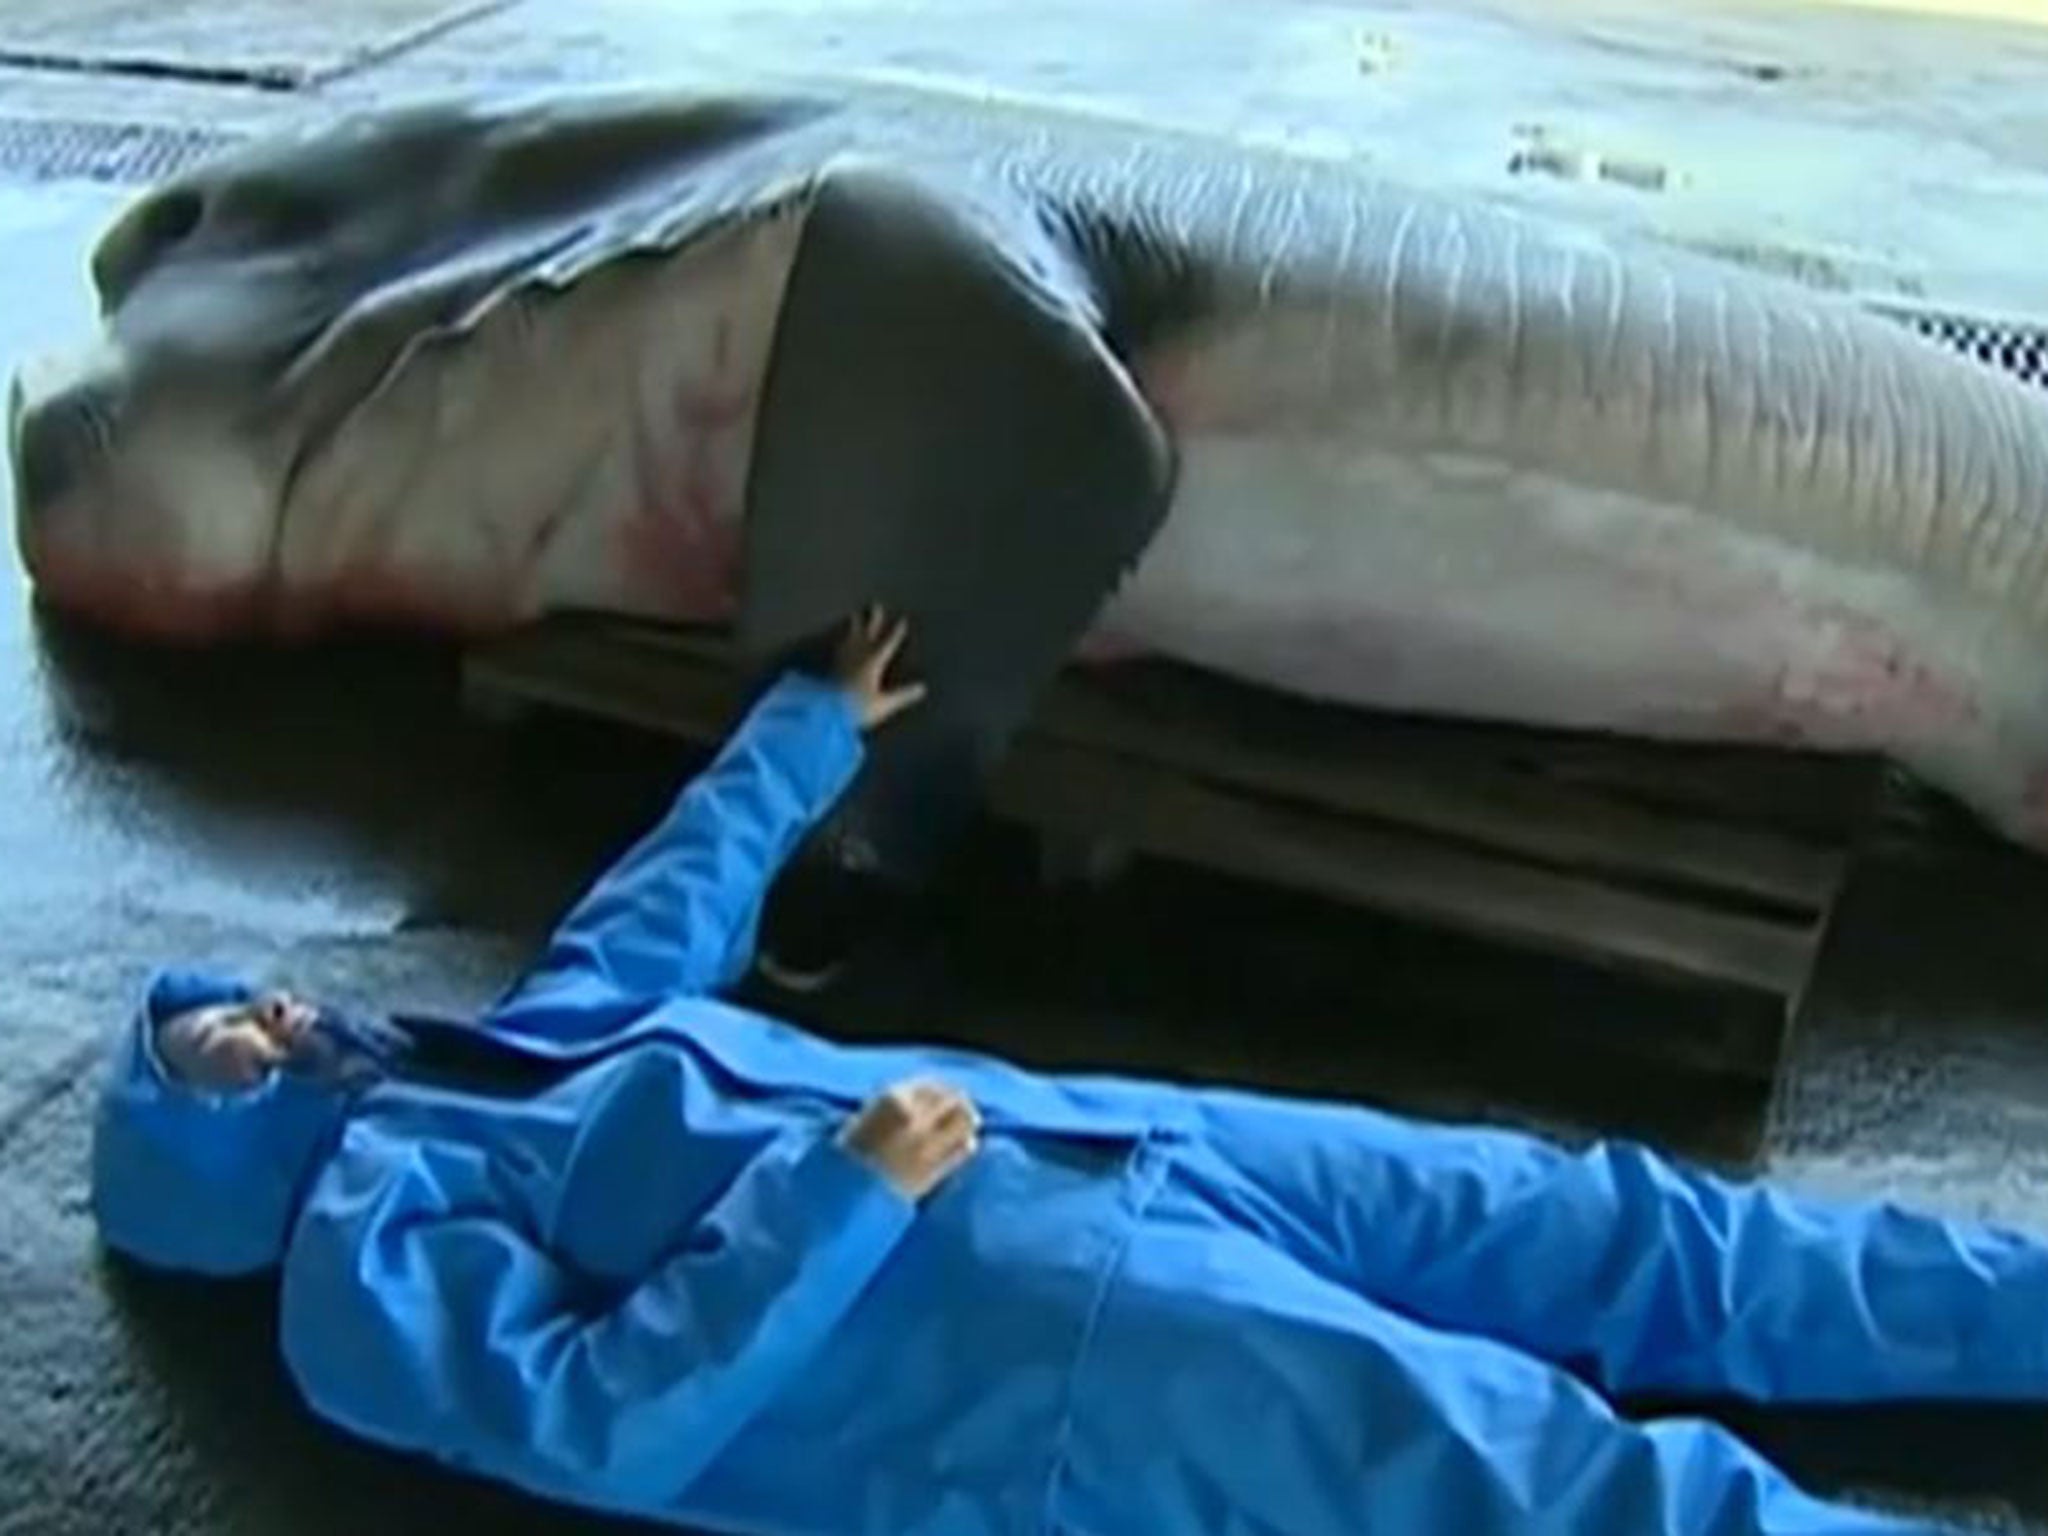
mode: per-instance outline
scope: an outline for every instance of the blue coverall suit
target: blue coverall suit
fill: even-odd
[[[485,1093],[409,1077],[402,1055],[354,1088],[280,1072],[247,1092],[206,1096],[168,1079],[153,1048],[153,1025],[194,1001],[241,994],[233,979],[165,972],[121,1040],[95,1133],[94,1208],[107,1243],[148,1264],[224,1275],[281,1267],[281,1348],[307,1403],[346,1431],[565,1501],[707,1529],[799,1536],[1019,1533],[1101,1536],[1843,1533],[1934,1529],[1810,1498],[1723,1429],[1686,1419],[1633,1425],[1561,1363],[1579,1363],[1609,1392],[1709,1390],[1775,1400],[2048,1399],[2048,1249],[2017,1233],[1715,1181],[1625,1142],[1572,1150],[1501,1130],[1433,1126],[1356,1108],[1096,1077],[1047,1077],[958,1052],[840,1047],[711,999],[743,974],[770,879],[859,768],[863,740],[839,689],[794,675],[767,693],[713,764],[568,913],[537,965],[481,1021],[494,1041],[558,1065],[534,1092]],[[898,1079],[937,1073],[971,1095],[986,1117],[981,1152],[921,1207],[912,1206],[835,1139],[862,1101]]]

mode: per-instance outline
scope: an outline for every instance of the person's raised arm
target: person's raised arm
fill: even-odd
[[[872,608],[849,624],[828,678],[789,673],[759,700],[710,765],[685,786],[666,815],[603,873],[559,923],[538,963],[502,1007],[548,1003],[577,1007],[716,991],[739,980],[750,961],[768,889],[802,840],[836,803],[864,760],[863,737],[923,698],[922,684],[892,685],[887,674],[906,636],[906,627]]]

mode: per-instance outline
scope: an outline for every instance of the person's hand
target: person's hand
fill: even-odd
[[[841,1143],[913,1202],[921,1201],[977,1152],[980,1114],[962,1093],[934,1080],[909,1080],[890,1087],[870,1101],[842,1132]]]
[[[886,675],[908,635],[908,621],[899,619],[892,624],[880,605],[872,605],[850,622],[838,647],[833,664],[834,678],[852,699],[862,730],[871,732],[924,699],[927,686],[919,682],[891,686]]]

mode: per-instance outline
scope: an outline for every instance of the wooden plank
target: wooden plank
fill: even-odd
[[[1286,742],[1303,757],[1316,757],[1368,744],[1375,760],[1419,771],[1478,767],[1626,801],[1659,814],[1682,812],[1724,824],[1735,821],[1754,829],[1771,824],[1804,841],[1834,841],[1861,823],[1884,771],[1872,758],[1759,745],[1651,740],[1602,733],[1349,709],[1293,699],[1170,665],[1144,663],[1069,675],[1137,712],[1198,718],[1217,730],[1228,719],[1237,737]]]
[[[1714,911],[1683,900],[1645,895],[1308,811],[1261,805],[1133,763],[1108,761],[1077,747],[1032,741],[1020,746],[991,792],[1003,813],[1045,825],[1104,830],[1146,851],[1217,870],[1548,948],[1610,965],[1618,959],[1689,979],[1744,985],[1791,997],[1802,989],[1812,958],[1812,928]]]
[[[1881,760],[1869,756],[1696,744],[1652,744],[1583,740],[1561,744],[1543,755],[1539,771],[1548,779],[1623,799],[1644,808],[1772,827],[1809,841],[1838,841],[1854,836],[1877,806],[1886,770]]]
[[[1504,736],[1497,728],[1452,728],[1443,734],[1474,749],[1460,755],[1436,740],[1424,765],[1413,761],[1420,735],[1413,725],[1391,732],[1347,712],[1338,716],[1349,729],[1302,732],[1303,707],[1288,700],[1247,729],[1233,729],[1200,710],[1201,693],[1184,687],[1117,688],[1070,676],[1053,688],[1025,737],[1089,746],[1285,799],[1419,827],[1544,861],[1741,894],[1806,912],[1823,908],[1840,878],[1842,851],[1810,840],[1630,805],[1493,765]],[[526,636],[484,656],[482,666],[516,669],[529,679],[575,677],[570,688],[643,701],[643,711],[667,708],[729,709],[738,703],[737,683],[717,684],[730,668],[722,641],[714,634],[653,625],[612,623]],[[558,687],[550,702],[574,706]],[[682,673],[692,673],[686,705]],[[1235,689],[1217,689],[1227,704]]]
[[[1840,850],[1785,835],[1649,810],[1487,765],[1449,760],[1424,766],[1381,755],[1367,726],[1348,743],[1308,753],[1283,738],[1228,735],[1199,720],[1133,712],[1084,686],[1068,686],[1050,699],[1037,728],[1045,738],[1104,749],[1220,782],[1342,812],[1398,822],[1551,862],[1748,895],[1808,912],[1823,907],[1840,878]]]
[[[1584,958],[1797,998],[1811,966],[1817,934],[1839,880],[1841,854],[1780,839],[1751,838],[1718,857],[1709,843],[1731,829],[1657,823],[1654,814],[1567,800],[1553,825],[1553,789],[1471,769],[1402,778],[1415,769],[1354,760],[1330,769],[1290,762],[1283,744],[1224,743],[1198,727],[1117,713],[1112,701],[1063,685],[1057,705],[1026,734],[990,789],[997,813],[1045,828],[1108,838],[1159,856]],[[464,671],[470,689],[605,717],[672,735],[708,742],[728,728],[744,696],[717,636],[649,627],[567,625],[523,635],[472,655]],[[1685,895],[1623,889],[1599,877],[1661,868],[1728,891],[1775,897],[1802,914],[1794,921],[1715,909]],[[1530,855],[1591,866],[1594,875],[1532,865]],[[1618,855],[1601,847],[1602,834],[1634,842]],[[1408,819],[1420,828],[1371,824]],[[1276,787],[1287,804],[1261,798]]]
[[[616,644],[600,634],[567,629],[557,634],[522,635],[467,657],[463,669],[464,688],[475,696],[494,696],[603,716],[622,723],[692,740],[704,740],[728,728],[744,697],[741,681],[726,669],[691,663],[697,653],[680,643],[673,648],[677,663],[650,665],[648,649]]]

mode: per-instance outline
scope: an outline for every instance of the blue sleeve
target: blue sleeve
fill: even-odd
[[[365,1438],[552,1495],[644,1510],[676,1501],[762,1409],[797,1380],[882,1267],[914,1219],[914,1205],[830,1138],[811,1133],[779,1144],[754,1162],[663,1265],[626,1293],[600,1301],[499,1214],[448,1210],[432,1179],[401,1174],[356,1203],[357,1220],[334,1208],[302,1225],[287,1261],[282,1318],[286,1356],[308,1403],[332,1421]]]
[[[526,1011],[551,1004],[573,1012],[626,999],[645,1002],[676,995],[715,992],[740,980],[750,962],[768,889],[805,835],[829,812],[859,769],[865,752],[857,719],[845,691],[829,682],[791,673],[762,697],[708,768],[686,785],[667,814],[599,877],[559,924],[537,965],[500,1007]],[[520,1026],[564,1035],[559,1021],[526,1020]]]

